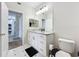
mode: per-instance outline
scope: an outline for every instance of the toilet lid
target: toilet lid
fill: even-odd
[[[70,57],[72,56],[68,53],[60,50],[60,51],[57,52],[55,56],[56,57]]]

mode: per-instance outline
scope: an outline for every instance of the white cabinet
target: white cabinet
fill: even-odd
[[[53,33],[51,34],[40,34],[42,33],[33,32],[29,31],[28,35],[29,37],[28,36],[29,44],[32,46],[40,53],[44,56],[48,56],[49,52],[49,44],[53,44]]]

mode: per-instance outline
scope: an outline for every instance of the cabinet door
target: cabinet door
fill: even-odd
[[[42,35],[39,34],[38,38],[39,44],[41,47],[42,49],[42,47],[45,48],[46,44],[46,36],[41,34]]]
[[[30,45],[31,43],[31,38],[32,40],[31,32],[29,32],[28,35],[28,41]]]
[[[35,33],[34,35],[35,37],[34,46],[38,51],[39,44],[38,37],[38,33]]]
[[[28,38],[30,45],[36,48],[37,46],[37,38],[36,33],[30,32],[29,33],[29,38]]]
[[[32,33],[32,41],[31,42],[33,47],[35,47],[35,35],[36,34]]]
[[[30,45],[35,45],[33,44],[34,40],[34,36],[32,32],[29,32],[29,36],[28,40]]]

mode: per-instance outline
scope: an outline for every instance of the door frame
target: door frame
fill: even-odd
[[[23,12],[20,12],[20,11],[10,10],[9,8],[8,13],[9,13],[9,11],[15,12],[15,13],[19,13],[22,14],[22,27],[21,27],[22,28],[22,47],[24,45],[24,38],[23,38]],[[9,50],[9,45],[8,45],[8,50]],[[8,39],[9,40],[9,39]],[[8,42],[9,42],[9,41]]]

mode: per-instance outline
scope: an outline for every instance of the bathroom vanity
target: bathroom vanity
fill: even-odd
[[[35,31],[28,31],[28,38],[29,44],[35,48],[38,52],[44,56],[48,56],[49,54],[49,44],[53,44],[53,38],[54,40],[53,34],[55,33],[51,32],[47,32]]]

